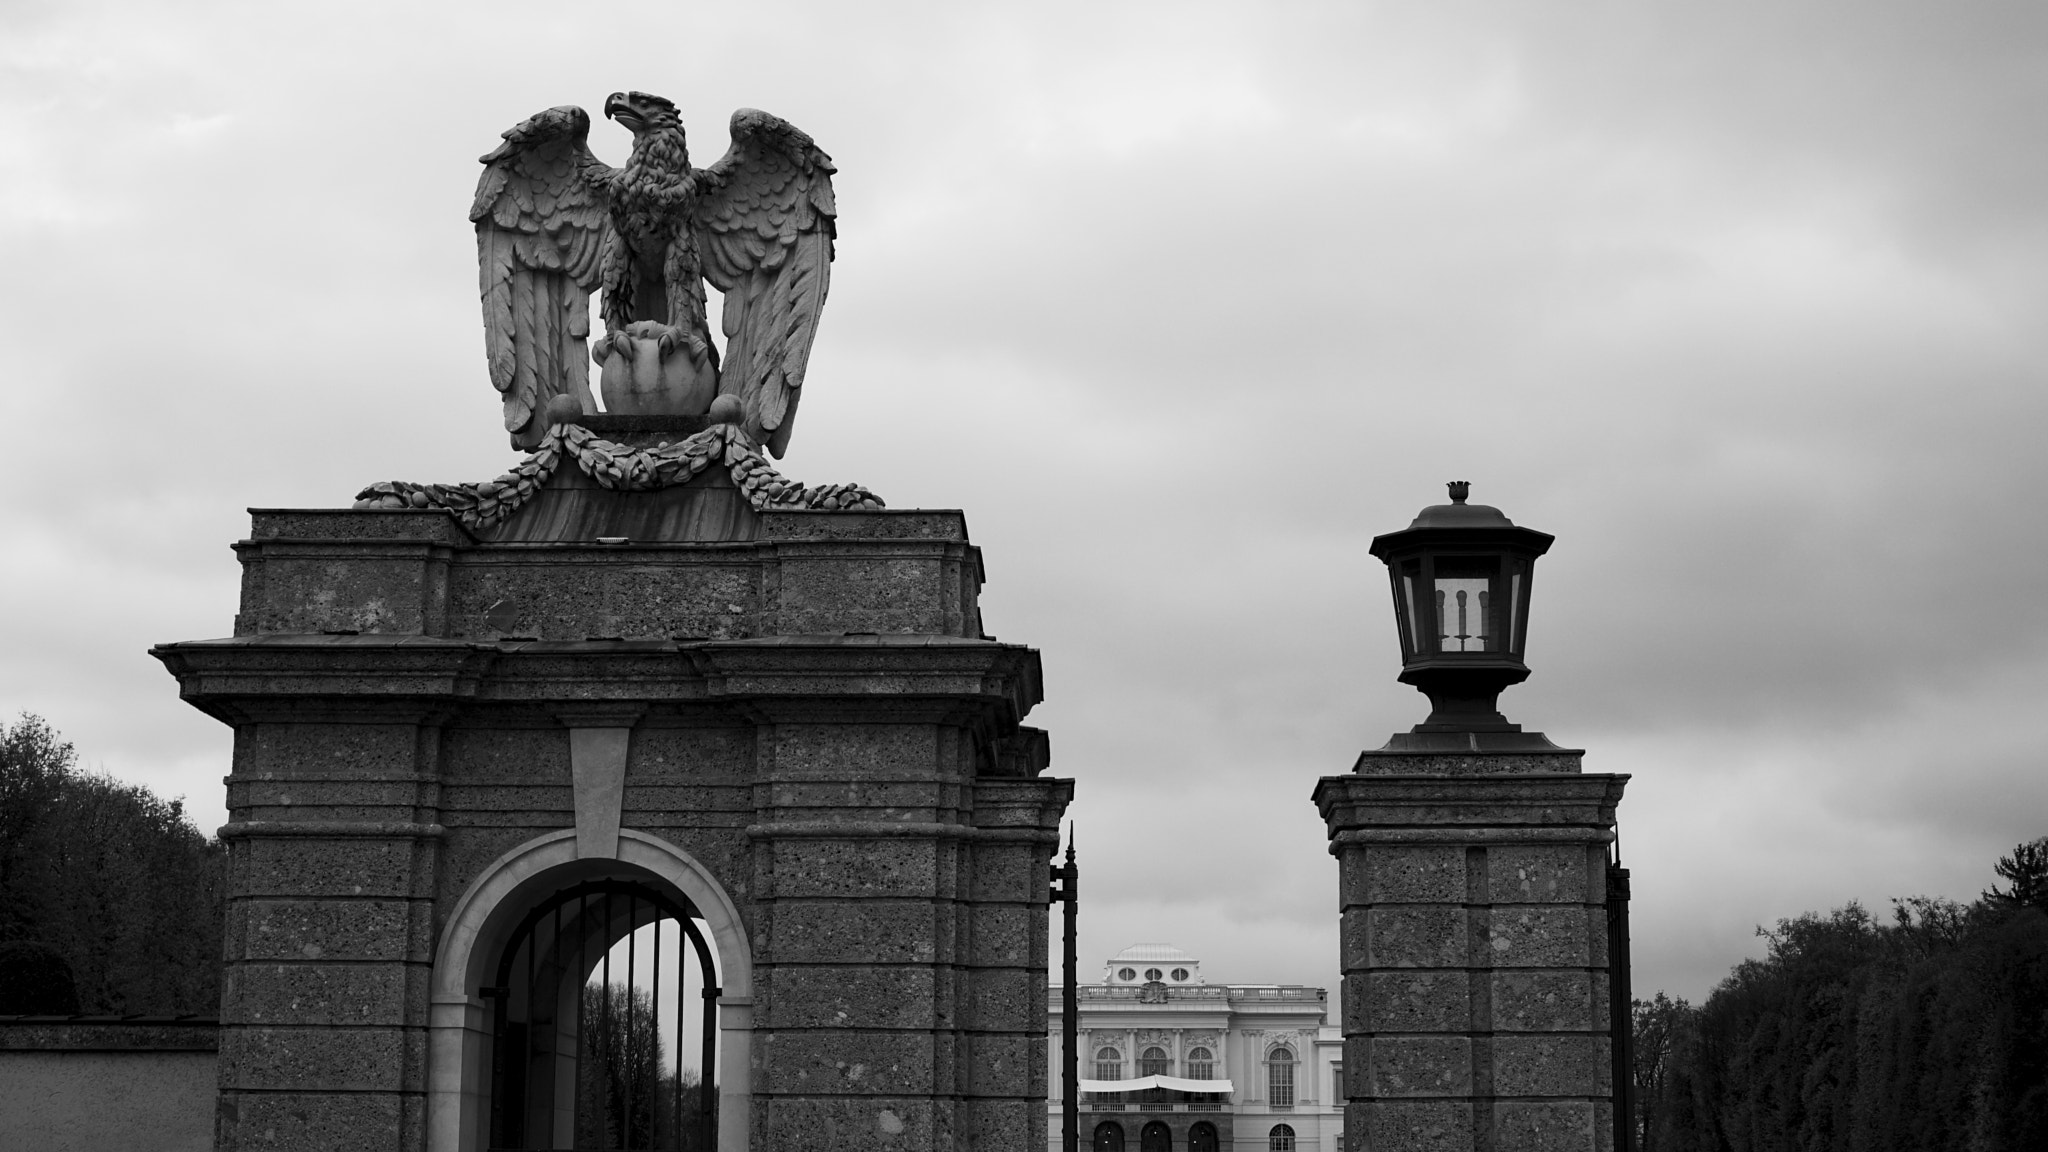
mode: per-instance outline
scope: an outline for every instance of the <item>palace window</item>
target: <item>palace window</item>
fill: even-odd
[[[1268,1058],[1268,1073],[1269,1083],[1268,1104],[1273,1107],[1292,1107],[1295,1102],[1295,1057],[1291,1050],[1285,1047],[1274,1048]]]
[[[1203,1047],[1196,1047],[1189,1050],[1187,1057],[1187,1078],[1195,1080],[1210,1080],[1215,1078],[1213,1055],[1210,1049]]]
[[[1162,1076],[1170,1074],[1171,1060],[1162,1048],[1154,1046],[1143,1049],[1138,1060],[1138,1075],[1142,1077],[1158,1075]]]
[[[1296,1146],[1294,1130],[1288,1125],[1280,1124],[1271,1129],[1269,1135],[1269,1152],[1295,1152]]]
[[[1172,979],[1177,982],[1184,982],[1189,979],[1190,973],[1188,969],[1184,968],[1174,968],[1171,973]]]
[[[1145,979],[1149,982],[1154,982],[1162,980],[1163,976],[1163,972],[1157,968],[1150,968],[1145,971]]]
[[[1120,1050],[1106,1046],[1099,1049],[1095,1056],[1095,1072],[1094,1079],[1112,1081],[1123,1079]]]
[[[1137,973],[1135,969],[1126,967],[1119,970],[1116,977],[1120,980],[1128,982],[1136,979]]]

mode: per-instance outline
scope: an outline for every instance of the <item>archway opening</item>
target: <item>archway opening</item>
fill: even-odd
[[[607,876],[560,888],[534,903],[500,948],[491,983],[480,990],[489,1006],[489,1149],[589,1149],[706,1152],[717,1147],[717,999],[720,993],[716,956],[699,910],[661,885]]]

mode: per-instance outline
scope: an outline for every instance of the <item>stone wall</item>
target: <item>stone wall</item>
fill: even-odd
[[[205,1152],[213,1147],[217,1036],[213,1021],[0,1017],[0,1147],[47,1152]]]

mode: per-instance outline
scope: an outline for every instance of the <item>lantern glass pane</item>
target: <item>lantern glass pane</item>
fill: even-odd
[[[1503,651],[1503,630],[1494,588],[1498,562],[1490,560],[1466,560],[1446,558],[1436,563],[1434,573],[1435,617],[1438,651],[1444,653],[1482,653]]]
[[[1521,637],[1519,633],[1521,614],[1522,573],[1518,571],[1510,576],[1510,599],[1506,619],[1509,635],[1509,651],[1515,653],[1521,652]]]
[[[1421,638],[1422,630],[1421,620],[1417,613],[1415,590],[1415,577],[1411,574],[1404,574],[1400,577],[1405,603],[1405,622],[1407,633],[1405,638],[1408,650],[1412,653],[1419,653],[1424,650]]]

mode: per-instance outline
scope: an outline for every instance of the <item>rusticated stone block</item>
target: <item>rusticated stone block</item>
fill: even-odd
[[[774,732],[772,777],[779,782],[796,779],[909,781],[932,780],[939,770],[938,732],[931,725],[826,723],[778,725]]]
[[[225,969],[223,1024],[379,1025],[400,1026],[426,1018],[429,973],[425,965],[341,963],[239,963]]]
[[[782,634],[833,634],[852,631],[897,634],[967,635],[963,619],[963,581],[960,569],[964,553],[956,550],[950,558],[930,546],[911,544],[909,553],[881,559],[865,549],[859,556],[831,546],[785,545],[781,550],[777,627]]]
[[[777,811],[777,818],[787,820],[813,820],[836,819],[933,822],[950,818],[959,811],[963,789],[960,784],[934,778],[926,781],[904,782],[839,780],[825,781],[778,781],[768,786],[769,802]]]
[[[406,1070],[421,1067],[425,1050],[425,1031],[376,1027],[352,1028],[320,1027],[243,1027],[223,1030],[219,1049],[221,1085],[242,1089],[353,1091],[399,1091],[406,1088]]]
[[[1045,973],[1020,969],[971,969],[966,973],[968,1010],[963,1025],[968,1028],[1007,1031],[1027,1031],[1039,1026],[1045,1018],[1042,1008],[1034,1014],[1035,1000],[1044,995]]]
[[[1377,1036],[1365,1041],[1370,1062],[1372,1095],[1394,1097],[1465,1096],[1471,1092],[1471,1042],[1467,1037],[1407,1036]]]
[[[1576,903],[1599,902],[1605,895],[1595,886],[1604,884],[1603,874],[1597,871],[1602,857],[1591,845],[1505,845],[1490,848],[1486,854],[1490,899],[1499,904]]]
[[[1472,1152],[1475,1130],[1472,1105],[1463,1101],[1381,1101],[1369,1103],[1354,1102],[1346,1108],[1347,1146],[1380,1152]]]
[[[468,553],[451,571],[448,616],[450,634],[483,637],[511,635],[575,640],[590,636],[731,638],[764,633],[758,566],[742,553],[707,550],[678,560],[677,554],[563,547],[551,555],[539,556],[494,550]]]
[[[1603,1152],[1611,1143],[1599,1120],[1602,1113],[1591,1103],[1579,1101],[1538,1102],[1503,1102],[1494,1107],[1494,1152]]]
[[[1606,1037],[1588,1034],[1542,1035],[1501,1035],[1493,1039],[1495,1091],[1504,1096],[1606,1096],[1610,1091],[1609,1041]]]
[[[933,968],[921,966],[894,966],[885,968],[778,966],[764,973],[756,996],[761,1018],[769,1028],[847,1027],[858,1028],[927,1029],[937,1027]]]
[[[819,1098],[769,1098],[758,1107],[761,1121],[754,1140],[759,1148],[802,1149],[806,1152],[876,1152],[886,1150],[921,1150],[944,1146],[936,1141],[935,1102],[924,1098],[883,1098],[853,1099],[825,1097]]]
[[[900,837],[876,838],[858,840],[781,840],[776,847],[775,891],[778,898],[889,897],[931,896],[938,894],[940,844],[935,841]]]
[[[1493,973],[1491,1002],[1494,1030],[1508,1032],[1592,1032],[1600,1025],[1595,1022],[1591,975],[1585,971],[1512,970]]]
[[[1463,908],[1434,906],[1389,906],[1372,908],[1365,916],[1367,927],[1366,965],[1378,968],[1436,967],[1463,967],[1467,961],[1467,919]]]
[[[1340,861],[1340,897],[1345,904],[1459,903],[1466,899],[1466,849],[1461,846],[1415,845],[1375,845],[1344,854]]]
[[[446,731],[439,773],[443,787],[471,783],[499,786],[519,784],[567,786],[572,774],[569,747],[569,730],[549,715],[543,723],[499,728],[462,727]]]
[[[1589,967],[1594,961],[1591,934],[1586,907],[1574,905],[1527,905],[1493,907],[1489,943],[1494,967]],[[1604,952],[1598,957],[1604,962]]]
[[[1049,847],[1027,842],[999,841],[978,843],[973,846],[971,896],[975,901],[1029,903],[1037,901],[1049,887]]]
[[[364,782],[313,779],[271,780],[229,778],[229,806],[242,821],[306,820],[376,822],[409,822],[420,804],[422,788],[415,780]]]
[[[235,734],[232,780],[290,781],[295,779],[369,781],[411,781],[419,777],[419,727],[413,723],[267,723],[247,725]]]
[[[427,956],[412,947],[410,930],[416,915],[410,902],[390,900],[258,900],[240,902],[237,911],[245,925],[243,957],[253,960],[428,960]]]
[[[751,727],[670,727],[650,720],[637,725],[630,743],[627,773],[629,785],[723,781],[750,784],[755,765],[755,730]]]
[[[847,1029],[788,1033],[756,1030],[760,1061],[755,1083],[756,1090],[776,1094],[817,1095],[909,1095],[932,1091],[936,1045],[932,1034],[921,1032],[885,1032]]]
[[[243,546],[243,562],[258,573],[245,586],[243,609],[237,621],[236,634],[345,632],[404,635],[439,634],[444,624],[447,599],[447,566],[453,551],[433,544],[395,541],[344,546],[277,544]]]
[[[1470,975],[1462,970],[1409,969],[1345,976],[1346,1031],[1381,1033],[1390,1032],[1468,1032],[1471,1025]]]
[[[1044,909],[1016,904],[978,904],[969,911],[970,937],[969,962],[978,964],[1028,967],[1043,974],[1046,968],[1047,939],[1044,922]]]
[[[846,903],[811,900],[779,900],[774,904],[768,933],[769,954],[786,963],[915,964],[946,963],[953,959],[939,950],[934,932],[935,920],[941,913],[928,903],[869,901]]]
[[[972,1033],[964,1038],[967,1061],[967,1082],[963,1089],[968,1095],[1024,1097],[1033,1078],[1032,1047],[1027,1036],[1021,1033]]]
[[[1027,1066],[1030,1071],[1030,1077],[1025,1090],[1026,1095],[1034,1100],[1043,1100],[1049,1095],[1050,1041],[1044,1033],[1034,1032],[1025,1037],[1028,1048]],[[1045,1018],[1042,1011],[1039,1018]]]
[[[389,1093],[311,1093],[277,1092],[246,1093],[227,1091],[219,1102],[221,1147],[246,1152],[388,1152],[395,1148],[418,1148],[423,1098]]]
[[[1011,1149],[1037,1149],[1047,1146],[1048,1114],[1042,1102],[1015,1100],[982,1100],[968,1101],[964,1121],[966,1132],[965,1152],[1007,1152]]]
[[[415,840],[357,837],[328,840],[298,836],[273,838],[252,836],[235,864],[236,896],[318,897],[323,896],[400,897],[428,894],[415,891]]]

